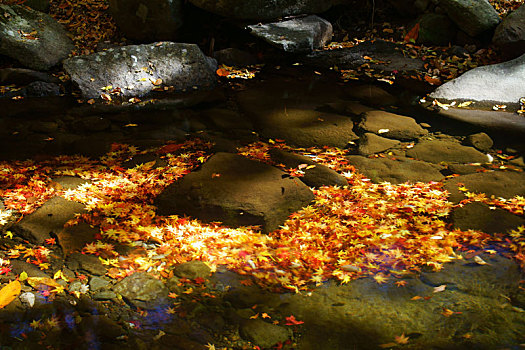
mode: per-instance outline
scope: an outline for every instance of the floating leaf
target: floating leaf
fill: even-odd
[[[0,290],[0,308],[3,308],[9,304],[20,294],[21,290],[21,285],[19,281],[16,280],[11,282]]]

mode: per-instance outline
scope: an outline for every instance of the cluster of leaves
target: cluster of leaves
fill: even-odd
[[[116,25],[114,20],[108,11],[109,3],[107,0],[86,0],[82,1],[70,0],[51,0],[49,14],[66,28],[68,32],[72,34],[74,43],[76,48],[73,53],[75,55],[88,54],[94,52],[97,46],[101,42],[114,40],[117,32]]]
[[[27,200],[35,196],[46,198],[52,195],[59,195],[85,204],[89,212],[71,221],[70,226],[82,221],[101,229],[97,239],[83,248],[84,253],[97,255],[108,268],[108,276],[122,278],[137,271],[147,271],[167,277],[175,265],[192,260],[204,260],[213,268],[223,264],[241,273],[253,276],[258,283],[271,287],[283,287],[297,291],[334,277],[345,283],[360,276],[373,275],[378,283],[384,283],[389,276],[400,276],[425,266],[440,269],[445,262],[461,258],[460,250],[484,246],[495,241],[511,245],[517,255],[523,255],[523,242],[517,240],[518,235],[503,238],[474,231],[450,230],[444,220],[453,206],[438,183],[424,183],[393,185],[389,183],[373,184],[347,163],[344,150],[329,147],[304,149],[294,149],[281,142],[255,143],[239,150],[240,154],[260,161],[271,162],[267,152],[273,147],[301,153],[343,174],[348,180],[348,187],[325,187],[315,190],[315,202],[292,216],[281,228],[267,235],[260,234],[254,227],[230,228],[216,224],[205,224],[193,219],[174,215],[166,217],[156,216],[152,200],[168,185],[208,159],[210,144],[196,139],[180,143],[169,143],[162,147],[140,151],[132,146],[115,144],[109,153],[97,161],[76,157],[61,157],[45,162],[3,162],[4,176],[0,196],[6,199],[6,208],[28,213],[39,206],[43,200]],[[9,258],[25,257],[45,269],[47,247],[30,248],[19,246],[9,251]],[[51,178],[65,175],[81,177],[92,181],[70,190],[54,187]],[[167,165],[159,167],[155,160],[126,169],[123,162],[141,153],[164,159]],[[500,202],[501,206],[522,212],[525,202],[519,199]],[[125,257],[116,252],[115,246],[124,244],[133,247]],[[297,169],[283,169],[292,173]]]

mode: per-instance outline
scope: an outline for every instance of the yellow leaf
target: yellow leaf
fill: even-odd
[[[25,281],[28,277],[28,276],[27,272],[23,271],[21,274],[20,272],[19,281]]]
[[[33,288],[37,288],[40,285],[46,285],[52,287],[58,288],[62,288],[63,287],[59,284],[53,279],[46,277],[28,277],[27,280],[28,284],[32,286]]]
[[[404,333],[403,334],[399,336],[395,336],[395,339],[396,343],[401,344],[407,344],[409,339],[409,337],[405,336]]]
[[[11,282],[0,290],[0,308],[3,308],[9,304],[20,294],[21,290],[21,285],[19,281],[16,280]]]

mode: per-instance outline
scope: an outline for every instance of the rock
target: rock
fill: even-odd
[[[493,44],[501,49],[506,57],[511,58],[517,57],[525,53],[525,6],[521,5],[518,9],[507,15],[497,27],[494,34],[492,41]]]
[[[303,0],[299,1],[293,0],[244,0],[240,2],[237,0],[224,0],[220,1],[212,0],[190,0],[190,3],[205,10],[228,18],[257,21],[271,20],[293,15],[321,13],[329,9],[334,1],[330,0]]]
[[[448,168],[453,174],[465,175],[475,173],[484,169],[483,167],[479,165],[465,164],[450,164],[449,163]]]
[[[457,120],[482,127],[494,131],[504,132],[508,135],[521,136],[525,136],[525,119],[515,113],[500,111],[472,110],[460,108],[450,108],[447,110],[442,109],[438,112],[440,116]]]
[[[101,291],[93,294],[93,299],[98,300],[110,300],[115,299],[117,298],[117,294],[111,291]]]
[[[257,58],[253,55],[245,51],[235,48],[227,48],[213,52],[213,57],[217,60],[218,64],[224,64],[228,66],[244,66],[253,65],[257,63]]]
[[[412,118],[378,110],[373,110],[375,111],[364,112],[362,120],[358,126],[362,130],[380,135],[389,138],[401,140],[412,140],[424,135],[428,134],[428,131],[424,129]]]
[[[54,83],[43,82],[41,81],[37,81],[29,84],[26,88],[26,93],[28,97],[42,97],[59,96],[61,92],[60,91],[60,86]]]
[[[464,146],[456,142],[445,140],[424,140],[419,142],[411,149],[407,151],[406,155],[413,158],[437,164],[442,163],[484,163],[488,162],[488,157],[484,154],[471,147]]]
[[[375,183],[388,182],[396,184],[407,182],[419,182],[440,181],[445,177],[440,173],[441,167],[424,162],[407,159],[395,160],[384,158],[371,159],[360,156],[348,156],[347,158],[350,164],[354,165],[359,171]]]
[[[465,231],[470,229],[475,230],[479,230],[488,233],[507,233],[507,231],[515,229],[519,226],[525,224],[525,219],[502,209],[491,210],[488,205],[481,203],[475,202],[473,203],[469,203],[461,207],[455,208],[451,216],[454,227]]]
[[[60,197],[53,197],[34,212],[24,217],[21,221],[14,225],[13,229],[26,239],[35,244],[42,245],[46,239],[52,238],[51,234],[56,235],[64,229],[64,225],[70,220],[75,218],[77,214],[82,214],[86,212],[84,205],[80,203],[66,200]]]
[[[92,227],[86,223],[82,222],[76,225],[65,227],[57,233],[58,243],[62,249],[65,256],[69,255],[74,252],[81,251],[84,246],[89,243],[93,242],[95,239],[95,235],[99,233],[99,229]]]
[[[97,256],[85,254],[75,253],[70,255],[68,262],[69,267],[71,270],[75,270],[77,265],[81,269],[86,271],[91,274],[96,275],[105,275],[107,271],[103,264]]]
[[[359,86],[353,86],[347,90],[347,94],[352,98],[358,99],[368,105],[375,106],[388,106],[396,104],[396,98],[392,95],[383,89],[374,85],[361,85]]]
[[[262,348],[270,348],[280,342],[283,343],[290,337],[290,331],[287,329],[281,326],[266,322],[260,319],[246,320],[240,327],[240,336],[247,340]]]
[[[190,44],[167,42],[160,42],[150,44],[125,46],[111,49],[85,56],[80,56],[67,59],[64,63],[64,67],[73,80],[80,88],[84,97],[89,98],[96,98],[107,91],[102,89],[110,85],[112,90],[119,88],[122,96],[127,97],[144,95],[150,92],[157,86],[173,86],[177,92],[196,89],[208,89],[213,87],[216,81],[215,72],[217,63],[213,59],[206,57],[196,44]]]
[[[94,292],[104,288],[108,286],[110,283],[110,281],[105,278],[96,276],[94,276],[90,279],[89,284],[90,290]]]
[[[11,260],[11,264],[12,272],[17,275],[20,275],[20,273],[25,272],[27,273],[28,277],[42,277],[49,278],[51,277],[35,265],[24,261],[16,260]]]
[[[401,52],[397,44],[381,40],[367,41],[355,46],[348,48],[316,51],[306,56],[303,60],[305,65],[312,66],[321,69],[329,69],[336,66],[340,69],[356,69],[360,67],[364,64],[369,64],[371,68],[388,72],[396,71],[400,73],[416,71],[420,71],[424,69],[422,60],[406,57]],[[381,62],[376,63],[370,62],[365,56],[372,57],[373,60]]]
[[[30,127],[32,131],[39,133],[43,133],[45,134],[50,133],[54,133],[58,131],[59,127],[58,123],[54,121],[36,121],[32,123]]]
[[[435,272],[425,272],[421,273],[420,278],[422,282],[432,287],[437,287],[445,284],[447,290],[458,290],[464,293],[493,297],[499,293],[505,293],[515,288],[519,279],[519,268],[514,260],[495,254],[489,254],[483,253],[478,256],[488,263],[482,266],[475,263],[473,258],[453,261],[454,262],[446,264],[442,270]]]
[[[217,153],[208,160],[200,169],[185,176],[180,180],[167,187],[157,198],[155,202],[159,215],[185,214],[204,221],[219,221],[234,227],[243,226],[259,225],[264,232],[270,232],[282,225],[289,215],[307,205],[313,200],[314,196],[307,186],[298,180],[287,177],[287,174],[275,168],[263,163],[247,159],[239,155],[226,153]]]
[[[174,270],[174,274],[179,277],[184,278],[192,279],[201,278],[207,278],[211,275],[211,270],[209,266],[205,263],[201,261],[195,260],[191,261],[177,265]]]
[[[92,181],[73,176],[63,176],[55,178],[52,179],[53,183],[57,185],[60,189],[69,190],[75,189],[81,185],[91,183]]]
[[[59,83],[60,80],[48,73],[22,68],[2,68],[0,71],[0,85],[6,85],[13,84],[18,86],[27,85],[33,82],[38,82],[36,81],[51,83]]]
[[[468,136],[465,140],[466,144],[474,147],[479,150],[483,152],[487,152],[493,145],[493,141],[487,133],[479,132],[481,133],[472,134]]]
[[[444,188],[451,194],[449,200],[456,203],[466,198],[458,189],[458,183],[462,184],[467,188],[469,192],[484,193],[489,197],[492,196],[509,199],[515,196],[525,196],[525,174],[509,171],[491,171],[493,172],[476,173],[452,178],[445,181]]]
[[[103,315],[90,315],[83,318],[79,325],[80,329],[85,334],[87,339],[95,339],[99,337],[106,340],[113,340],[120,336],[124,334],[124,329],[114,321],[108,317]]]
[[[439,5],[445,10],[452,21],[455,22],[458,27],[469,35],[475,37],[494,29],[501,21],[497,12],[487,0],[440,0]]]
[[[367,156],[385,151],[391,148],[395,147],[400,144],[400,141],[384,138],[372,133],[365,133],[360,139],[358,149],[359,154]]]
[[[119,28],[126,38],[143,42],[168,41],[176,39],[178,30],[183,25],[182,0],[109,0],[109,9]]]
[[[168,294],[168,290],[162,282],[149,274],[142,272],[136,272],[130,276],[126,277],[115,285],[114,284],[113,291],[119,294],[136,307],[140,307],[149,308],[161,305],[167,301]]]
[[[262,84],[255,88],[249,89],[238,94],[237,99],[239,106],[244,115],[250,118],[263,137],[283,139],[292,144],[303,147],[309,147],[323,145],[345,148],[350,141],[358,139],[357,135],[353,132],[354,122],[347,116],[325,111],[315,110],[325,105],[329,101],[333,101],[337,91],[333,84],[326,84],[322,82],[311,84],[305,83],[299,80],[285,83],[272,81]]]
[[[525,54],[513,60],[497,64],[478,67],[466,72],[457,78],[445,83],[428,96],[433,99],[458,100],[481,101],[493,101],[500,104],[511,103],[518,103],[519,99],[525,95],[525,85],[522,83],[525,78]]]
[[[314,166],[314,168],[308,169],[303,167],[304,176],[297,178],[310,187],[333,186],[345,186],[349,184],[346,178],[335,171],[321,164],[315,162],[309,157],[277,149],[272,149],[269,153],[272,160],[277,164],[283,164],[288,168],[297,168],[299,165],[304,164],[308,166]]]
[[[58,64],[70,54],[74,47],[72,41],[68,36],[63,27],[50,16],[21,5],[4,5],[0,4],[0,11],[2,14],[0,21],[0,53],[20,61],[26,67],[39,70],[46,70]]]
[[[331,23],[317,16],[314,15],[301,18],[295,18],[288,20],[273,23],[249,25],[248,27],[254,35],[287,52],[294,53],[309,53],[316,49],[323,47],[332,37],[332,27]]]
[[[322,106],[320,110],[327,109],[332,112],[345,115],[348,114],[352,116],[358,116],[365,112],[374,110],[375,109],[364,105],[356,101],[352,101],[340,100],[339,101],[328,103]]]
[[[426,13],[419,18],[418,21],[420,28],[418,33],[417,42],[422,44],[442,46],[446,46],[454,42],[456,37],[457,29],[456,25],[446,15],[434,13]]]

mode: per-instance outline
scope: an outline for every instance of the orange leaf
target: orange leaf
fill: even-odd
[[[403,334],[399,336],[395,336],[395,342],[399,344],[407,344],[409,340],[409,337],[404,335],[404,333],[401,333]]]
[[[429,76],[425,76],[424,79],[427,82],[432,85],[441,85],[441,80],[437,78],[433,78]]]
[[[404,41],[407,42],[411,41],[412,38],[414,41],[417,40],[419,32],[420,26],[419,21],[407,34],[404,38]]]
[[[9,304],[20,294],[21,290],[21,285],[19,281],[16,280],[11,282],[0,290],[0,308],[3,308]]]
[[[218,68],[220,69],[217,69],[216,73],[218,76],[225,77],[229,75],[230,73],[229,71],[223,68]]]
[[[288,317],[285,317],[286,321],[285,325],[297,325],[305,323],[303,322],[305,321],[300,321],[296,320],[295,316],[293,315],[292,315]]]

